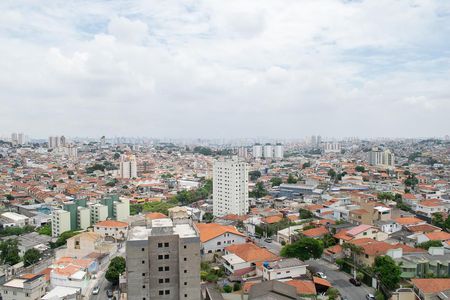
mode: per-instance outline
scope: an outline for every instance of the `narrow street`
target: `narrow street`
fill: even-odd
[[[366,299],[366,295],[370,293],[374,294],[375,290],[367,285],[363,284],[360,286],[355,286],[349,282],[350,275],[342,271],[338,270],[337,266],[329,263],[321,259],[316,260],[309,260],[305,262],[311,267],[313,267],[316,272],[321,271],[327,276],[327,280],[340,292],[341,296],[345,297],[349,300],[361,300]]]

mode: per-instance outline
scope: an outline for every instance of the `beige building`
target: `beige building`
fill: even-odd
[[[105,242],[103,237],[100,234],[92,232],[83,232],[68,239],[67,238],[66,248],[58,249],[56,252],[56,258],[67,257],[71,257],[80,259],[92,253],[97,253],[110,254],[116,251],[117,247],[115,244],[111,243]]]
[[[4,300],[34,300],[41,299],[41,297],[45,295],[46,283],[45,276],[43,275],[26,274],[21,277],[11,280],[5,283],[0,287],[1,299]]]
[[[186,223],[173,223],[171,219],[155,219],[148,223],[148,227],[140,226],[133,227],[129,234],[126,247],[126,271],[128,299],[166,299],[177,300],[181,299],[194,300],[200,299],[200,241],[198,232],[194,224],[186,220]]]
[[[57,237],[63,233],[63,232],[70,231],[71,229],[71,219],[70,212],[61,209],[57,209],[52,211],[52,237]]]
[[[90,209],[85,207],[78,207],[77,209],[78,211],[77,218],[77,223],[79,227],[80,228],[84,230],[91,226],[91,220]]]
[[[126,221],[130,215],[129,212],[130,210],[129,199],[125,198],[120,198],[120,201],[116,201],[113,203],[113,207],[115,218],[116,220],[121,221]]]
[[[108,217],[108,206],[97,203],[95,204],[90,205],[90,210],[91,224],[95,224],[101,221],[103,221],[107,219]]]

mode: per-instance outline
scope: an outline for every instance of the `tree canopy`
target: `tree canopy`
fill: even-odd
[[[359,165],[355,167],[355,171],[362,173],[366,172],[365,171],[365,170],[364,166],[361,166]]]
[[[20,262],[19,247],[18,249],[19,243],[17,239],[7,239],[7,240],[0,242],[0,262],[3,264],[8,264],[12,266]]]
[[[65,231],[67,232],[63,232],[54,243],[50,242],[51,248],[57,248],[66,244],[66,240],[78,234],[80,232],[74,231]]]
[[[279,177],[274,177],[270,179],[271,185],[272,187],[281,185],[282,183],[282,179]]]
[[[117,285],[119,282],[119,277],[124,271],[125,273],[126,265],[126,259],[120,256],[117,256],[112,259],[109,265],[105,275],[105,278],[114,285]]]
[[[266,189],[265,188],[263,183],[261,182],[257,182],[253,190],[249,192],[249,197],[258,198],[260,198],[265,196],[268,194]]]
[[[27,250],[24,255],[23,257],[24,265],[25,267],[33,264],[39,261],[40,257],[41,259],[41,254],[39,250],[32,248],[28,250]]]
[[[287,181],[287,183],[292,184],[296,184],[298,182],[298,178],[293,176],[292,174],[289,174]]]
[[[313,258],[320,258],[323,252],[324,247],[322,242],[313,238],[303,237],[294,243],[284,246],[279,254],[284,257],[295,257],[301,260],[307,260]]]
[[[427,250],[431,247],[442,247],[442,242],[438,240],[429,240],[429,241],[418,244],[417,247],[420,248]]]
[[[261,173],[259,170],[254,170],[256,171],[251,171],[249,172],[250,180],[253,181],[254,181],[261,177],[262,174]]]
[[[401,276],[401,270],[394,260],[389,256],[379,256],[375,258],[374,269],[375,273],[377,274],[379,279],[388,289],[393,290],[396,288],[401,279],[400,274]]]

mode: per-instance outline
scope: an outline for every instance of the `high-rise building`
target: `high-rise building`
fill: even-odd
[[[247,214],[249,208],[248,191],[248,175],[249,171],[248,164],[240,160],[236,157],[229,160],[215,161],[213,168],[213,212],[214,216],[221,216],[229,214],[243,215]]]
[[[239,147],[238,150],[238,156],[243,158],[247,158],[248,156],[248,149],[245,147]]]
[[[326,142],[323,146],[324,152],[327,153],[340,153],[341,151],[341,147],[340,143],[336,142]]]
[[[255,144],[253,147],[253,157],[256,158],[261,158],[262,156],[262,145],[258,144]]]
[[[132,227],[128,235],[126,246],[126,274],[128,299],[158,299],[177,300],[181,299],[194,300],[200,299],[200,242],[198,230],[189,220],[179,220],[175,222],[168,218],[149,221],[147,227],[141,226]]]
[[[72,144],[68,144],[64,149],[65,154],[71,159],[76,159],[78,156],[78,149],[76,145]]]
[[[273,156],[273,148],[271,144],[268,143],[264,145],[264,149],[263,150],[264,154],[264,158],[272,158]]]
[[[274,148],[274,157],[277,159],[282,159],[284,156],[284,149],[282,144],[278,143],[277,143]]]
[[[376,147],[374,147],[369,153],[369,164],[376,166],[382,166],[393,167],[395,164],[395,158],[394,153],[393,153],[388,149],[383,150],[383,149]]]
[[[25,145],[27,143],[26,138],[26,136],[22,133],[12,133],[11,136],[11,141],[12,145],[16,146],[19,145]]]
[[[12,133],[11,136],[11,141],[12,145],[17,145],[18,143],[18,137],[17,133]]]
[[[121,157],[120,166],[119,172],[120,172],[119,176],[122,178],[137,178],[137,164],[136,157],[133,155],[125,155],[124,153]]]
[[[56,209],[52,211],[52,223],[51,221],[52,229],[52,237],[57,237],[64,232],[72,230],[71,229],[71,212],[60,209]]]

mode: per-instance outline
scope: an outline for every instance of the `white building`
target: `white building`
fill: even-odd
[[[276,261],[263,263],[263,281],[273,280],[277,280],[297,278],[301,276],[306,274],[306,268],[308,265],[296,258],[286,258],[288,259],[283,259]]]
[[[256,158],[261,158],[262,156],[262,146],[259,144],[255,144],[253,147],[253,157]]]
[[[341,151],[341,147],[340,143],[336,142],[326,142],[324,145],[324,152],[327,153],[340,153]]]
[[[216,161],[214,162],[213,173],[213,212],[214,216],[223,216],[229,214],[243,215],[247,214],[249,208],[248,191],[248,177],[249,169],[247,163],[240,161],[235,156],[232,160]]]
[[[264,154],[264,158],[272,158],[273,156],[273,146],[270,144],[266,144],[265,146],[264,144],[264,148],[263,150]]]
[[[123,155],[122,154],[120,163],[119,176],[122,178],[137,178],[137,166],[136,157],[133,155]]]
[[[77,217],[77,223],[79,227],[80,228],[84,230],[91,226],[91,222],[90,209],[85,207],[77,207],[78,212]]]
[[[110,237],[114,238],[114,240],[124,240],[127,238],[129,227],[128,223],[112,220],[106,220],[104,221],[98,222],[98,223],[94,225],[94,232],[99,234],[105,238]]]
[[[282,159],[284,156],[284,150],[283,145],[278,143],[278,144],[275,145],[274,150],[274,158],[278,159]]]
[[[97,203],[95,204],[90,205],[91,220],[91,224],[94,224],[107,219],[108,217],[108,206]]]
[[[72,144],[68,144],[64,149],[64,153],[71,159],[76,159],[78,156],[78,150],[76,146],[77,145]]]
[[[51,221],[52,228],[52,237],[57,237],[64,232],[72,230],[71,229],[71,219],[70,212],[61,209],[57,209],[52,211],[52,223]]]
[[[383,150],[377,147],[374,147],[369,153],[369,163],[374,166],[384,166],[388,167],[391,166],[393,167],[395,163],[395,159],[394,155],[389,149]]]
[[[9,227],[13,226],[22,227],[29,224],[29,218],[23,215],[17,213],[11,212],[6,212],[2,214],[1,213],[1,218],[4,225],[4,227]]]
[[[117,221],[125,221],[129,218],[130,214],[130,206],[129,199],[122,197],[121,196],[120,201],[115,201],[113,204],[113,213]]]
[[[14,300],[37,299],[41,299],[41,297],[45,295],[46,291],[46,283],[44,275],[34,275],[25,277],[13,279],[3,284],[0,288],[1,298],[4,300]]]

